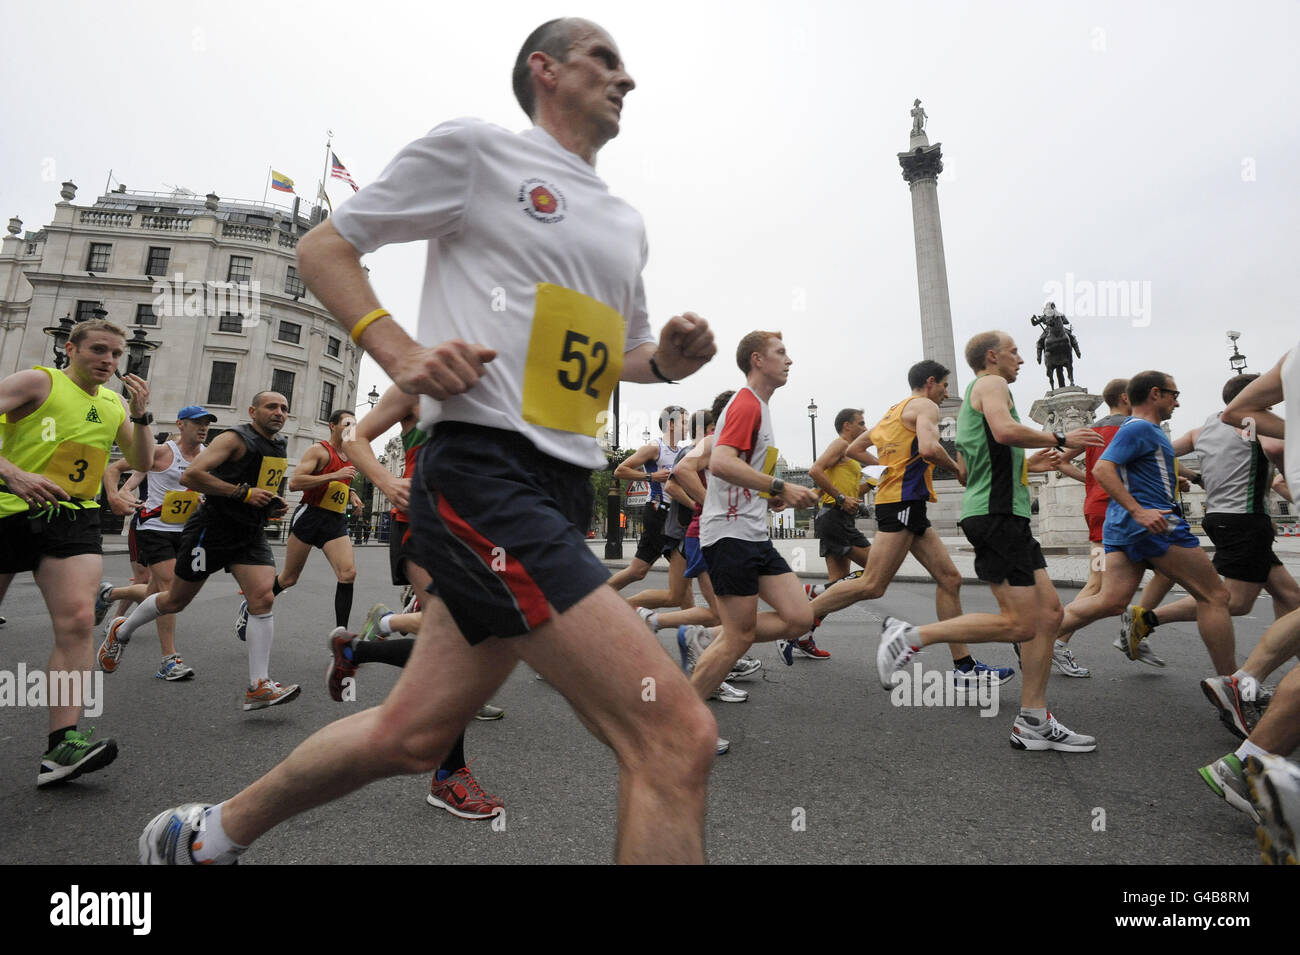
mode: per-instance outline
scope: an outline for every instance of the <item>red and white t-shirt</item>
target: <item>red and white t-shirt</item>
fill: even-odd
[[[700,526],[700,545],[709,546],[724,538],[763,542],[769,538],[767,519],[768,497],[758,491],[730,484],[711,471]],[[765,474],[773,474],[778,456],[768,406],[749,387],[741,387],[727,405],[719,419],[715,433],[715,449],[724,446],[736,449],[741,460]]]

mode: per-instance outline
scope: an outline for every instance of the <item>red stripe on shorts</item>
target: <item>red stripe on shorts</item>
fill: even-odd
[[[506,554],[503,548],[498,548],[465,521],[451,506],[444,495],[439,495],[438,504],[439,515],[456,536],[470,547],[485,565],[499,575],[513,596],[530,630],[548,621],[551,615],[547,599],[535,582],[518,561]],[[495,563],[503,559],[505,564],[502,570],[495,570]]]

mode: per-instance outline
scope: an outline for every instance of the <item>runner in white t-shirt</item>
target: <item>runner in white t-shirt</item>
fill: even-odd
[[[587,20],[552,20],[528,36],[514,66],[515,95],[535,125],[519,135],[473,119],[444,124],[402,150],[385,171],[298,244],[300,272],[310,289],[405,392],[423,394],[421,427],[433,431],[421,454],[410,501],[413,559],[435,578],[412,657],[385,703],[323,729],[261,780],[223,804],[179,806],[154,818],[141,840],[142,861],[234,862],[244,847],[285,819],[389,775],[429,771],[521,657],[567,698],[593,733],[615,750],[620,768],[619,862],[702,862],[705,795],[716,735],[716,721],[626,602],[604,584],[608,575],[585,542],[592,501],[588,469],[605,463],[597,441],[616,381],[674,381],[698,371],[716,352],[709,325],[691,312],[669,319],[656,342],[649,329],[641,275],[647,251],[640,214],[610,192],[594,170],[597,151],[618,133],[623,98],[634,87],[612,38]],[[417,342],[381,307],[358,258],[387,242],[429,242]],[[648,678],[656,687],[656,703],[647,707],[639,695]]]
[[[791,363],[779,332],[754,331],[742,338],[737,350],[737,364],[746,375],[746,385],[733,396],[718,420],[708,466],[710,473],[700,525],[700,542],[718,604],[723,630],[700,654],[690,681],[702,698],[708,698],[756,640],[796,640],[812,627],[812,613],[801,583],[771,543],[767,525],[769,507],[814,507],[819,495],[809,488],[773,478],[777,454],[767,403],[776,389],[786,383]],[[770,616],[786,625],[759,628],[757,607],[759,596],[776,612]]]

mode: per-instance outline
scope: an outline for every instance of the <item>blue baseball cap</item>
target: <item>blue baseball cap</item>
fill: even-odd
[[[178,412],[177,420],[201,420],[206,419],[210,422],[216,422],[217,416],[209,412],[201,406],[197,405],[191,405],[183,408]]]

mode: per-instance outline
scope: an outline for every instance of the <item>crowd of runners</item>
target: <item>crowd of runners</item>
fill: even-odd
[[[178,410],[174,437],[155,439],[147,383],[127,374],[122,398],[107,388],[125,348],[125,331],[105,321],[81,322],[69,337],[67,369],[34,368],[0,380],[0,598],[14,573],[34,572],[55,636],[50,671],[119,670],[141,626],[157,627],[160,681],[184,682],[196,673],[181,657],[185,611],[214,572],[232,573],[243,594],[232,628],[249,655],[244,710],[291,704],[303,690],[270,678],[276,598],[297,582],[313,547],[323,551],[336,579],[327,691],[343,702],[361,665],[381,662],[403,669],[386,701],[321,728],[265,776],[223,802],[162,810],[138,839],[142,862],[228,864],[276,824],[388,775],[433,772],[428,802],[467,819],[491,818],[504,808],[467,770],[465,727],[503,716],[489,698],[522,659],[565,696],[588,729],[617,755],[620,787],[616,858],[626,862],[702,862],[705,791],[713,759],[730,750],[706,701],[745,702],[750,694],[734,685],[762,668],[752,645],[775,642],[781,661],[830,659],[814,635],[828,614],[883,595],[910,553],[935,581],[934,621],[884,618],[873,677],[887,691],[924,647],[947,643],[955,687],[968,691],[1007,684],[1015,670],[976,659],[978,644],[1012,643],[1019,661],[1021,704],[1008,732],[1016,750],[1091,753],[1098,739],[1068,727],[1047,707],[1048,676],[1090,677],[1069,638],[1087,624],[1116,617],[1117,646],[1130,660],[1163,667],[1150,638],[1163,623],[1195,620],[1213,671],[1200,688],[1241,745],[1199,772],[1212,791],[1256,821],[1267,861],[1296,863],[1300,770],[1287,759],[1300,743],[1300,667],[1270,691],[1264,681],[1300,651],[1300,587],[1273,553],[1267,495],[1300,487],[1300,453],[1284,447],[1285,417],[1300,421],[1300,346],[1262,375],[1236,375],[1223,386],[1223,410],[1175,441],[1162,428],[1180,402],[1173,376],[1149,369],[1105,386],[1107,413],[1091,427],[1052,433],[1021,425],[1010,389],[1024,361],[1010,335],[994,330],[970,338],[963,355],[974,376],[962,397],[953,446],[940,440],[939,412],[952,370],[927,358],[899,378],[900,400],[880,416],[846,408],[835,418],[836,435],[809,471],[816,490],[779,479],[770,403],[793,365],[780,331],[750,331],[733,348],[742,381],[696,412],[671,404],[660,415],[661,436],[620,463],[614,476],[651,482],[646,528],[630,566],[611,577],[588,547],[593,469],[606,466],[596,439],[616,381],[676,383],[698,371],[720,348],[707,321],[686,311],[651,331],[641,276],[647,254],[642,218],[595,174],[597,151],[618,132],[624,96],[635,87],[610,36],[587,20],[548,21],[525,40],[513,69],[514,92],[534,126],[518,134],[469,118],[442,124],[402,150],[376,180],[299,243],[300,272],[314,294],[396,383],[361,421],[343,409],[290,473],[283,430],[291,408],[274,390],[253,395],[247,418],[205,444],[214,416],[198,405]],[[1095,549],[1089,584],[1063,608],[1031,529],[1030,472],[1053,471],[1086,483],[1085,515]],[[357,572],[344,516],[362,472],[394,503],[390,583],[403,589],[396,613],[376,602],[357,631],[349,628]],[[359,258],[390,242],[429,241],[425,289],[414,340],[380,305]],[[66,782],[112,763],[118,743],[79,730],[80,708],[53,705],[37,786]],[[999,612],[962,612],[962,577],[928,517],[938,467],[964,485],[959,523]],[[829,580],[803,585],[769,539],[770,512],[811,507]],[[132,514],[132,584],[103,581],[97,496],[102,482],[113,511]],[[1266,589],[1278,618],[1239,666],[1231,616],[1246,614]],[[1189,528],[1178,495],[1187,480],[1204,485],[1212,562]],[[263,527],[289,511],[284,490],[302,492],[279,571]],[[406,454],[402,477],[377,462],[370,443],[397,425]],[[858,528],[866,498],[863,465],[880,465],[874,542]],[[669,588],[619,594],[666,556]],[[1179,474],[1176,457],[1199,451],[1202,471]],[[638,704],[645,678],[656,683],[656,707]],[[677,657],[664,654],[658,631],[675,636]],[[96,655],[93,633],[117,600]],[[1161,603],[1175,583],[1189,596]],[[1134,604],[1147,568],[1156,575]]]

